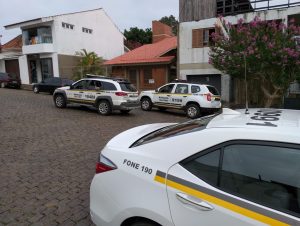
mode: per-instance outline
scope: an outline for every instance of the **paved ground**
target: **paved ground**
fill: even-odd
[[[49,94],[34,94],[29,91],[6,89],[0,89],[0,225],[14,225],[18,226],[27,225],[91,225],[89,214],[89,188],[94,172],[95,163],[99,152],[110,138],[123,131],[132,127],[148,123],[161,122],[176,122],[188,120],[180,113],[144,112],[137,110],[128,115],[115,114],[107,117],[98,115],[96,111],[81,107],[73,107],[65,109],[56,109]]]

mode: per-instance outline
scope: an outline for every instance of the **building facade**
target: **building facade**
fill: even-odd
[[[236,24],[241,17],[246,23],[258,17],[264,20],[281,20],[287,23],[292,18],[296,19],[296,23],[300,24],[300,5],[300,1],[295,2],[290,4],[281,2],[280,5],[273,5],[268,1],[260,1],[260,3],[254,4],[247,0],[230,1],[220,0],[192,0],[190,1],[180,0],[180,7],[179,44],[179,78],[191,81],[213,85],[221,92],[223,101],[228,102],[232,101],[233,95],[233,82],[229,75],[224,75],[209,63],[209,47],[212,33],[215,32],[215,26],[218,22],[218,15],[225,15],[225,20],[233,24]]]
[[[22,56],[18,57],[21,78],[22,84],[31,84],[50,77],[62,77],[71,78],[75,69],[79,59],[75,53],[85,48],[89,52],[94,52],[105,59],[110,59],[124,53],[124,36],[103,9],[98,9],[46,17],[30,20],[5,26],[6,29],[11,29],[20,28],[22,32]]]

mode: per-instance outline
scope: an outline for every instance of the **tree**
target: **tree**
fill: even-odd
[[[79,61],[74,74],[74,79],[77,80],[82,78],[86,76],[86,74],[90,74],[99,75],[103,74],[103,58],[98,56],[95,52],[87,52],[87,50],[86,49],[82,49],[82,50],[75,53],[76,56],[80,57]]]
[[[172,29],[173,34],[176,35],[177,35],[178,27],[179,22],[176,19],[173,15],[168,16],[170,17],[167,16],[163,17],[159,20],[160,22],[165,24],[171,27]]]
[[[295,25],[294,21],[290,21],[289,26],[275,21],[262,21],[257,16],[254,20],[247,24],[240,18],[237,25],[232,25],[221,18],[223,26],[227,32],[228,38],[221,34],[213,33],[213,40],[215,45],[210,48],[210,63],[216,68],[225,73],[237,78],[243,78],[245,70],[245,64],[248,76],[248,80],[259,79],[261,85],[260,86],[265,98],[265,107],[270,107],[276,98],[282,97],[286,92],[289,87],[290,83],[296,80],[300,77],[300,55],[299,46],[295,40],[295,36],[299,36],[300,32],[300,27]]]
[[[149,44],[152,43],[152,32],[151,28],[141,29],[140,29],[136,27],[132,27],[128,30],[124,29],[124,35],[126,38],[126,44],[128,48],[133,49],[141,46],[145,44]]]

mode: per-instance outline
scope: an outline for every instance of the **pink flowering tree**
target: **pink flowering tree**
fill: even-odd
[[[213,38],[215,44],[210,49],[210,63],[216,68],[222,72],[237,78],[244,78],[245,64],[246,60],[247,80],[260,79],[260,88],[264,94],[264,103],[265,107],[271,107],[275,99],[283,96],[289,87],[290,83],[300,78],[300,47],[295,40],[295,36],[300,36],[300,27],[295,25],[294,21],[290,21],[289,26],[279,22],[271,21],[263,21],[257,18],[246,24],[241,18],[236,25],[233,25],[220,18],[227,35],[214,33]]]

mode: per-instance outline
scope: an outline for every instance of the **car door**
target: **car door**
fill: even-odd
[[[87,88],[89,80],[81,80],[75,83],[71,86],[70,90],[66,90],[66,93],[68,101],[78,103],[85,103],[84,98],[84,92],[87,91]]]
[[[97,96],[101,94],[101,90],[103,90],[103,85],[101,81],[95,80],[90,80],[87,85],[87,89],[84,93],[83,98],[86,103],[91,104],[95,104],[95,103]]]
[[[232,225],[236,226],[265,225],[300,225],[300,149],[299,145],[290,145],[271,142],[252,142],[239,141],[228,143],[199,153],[170,168],[167,175],[167,189],[169,200],[171,213],[175,226],[205,226]]]
[[[170,102],[173,106],[175,108],[181,108],[185,106],[186,105],[189,94],[189,85],[187,84],[177,84],[174,90],[171,94],[170,98]]]
[[[42,92],[48,92],[49,88],[50,83],[51,85],[52,79],[53,78],[48,78],[44,80],[40,83],[39,84],[39,90]]]
[[[153,99],[153,103],[156,105],[169,106],[170,104],[170,100],[171,94],[174,88],[175,84],[167,84],[167,85],[160,87],[154,95]]]

